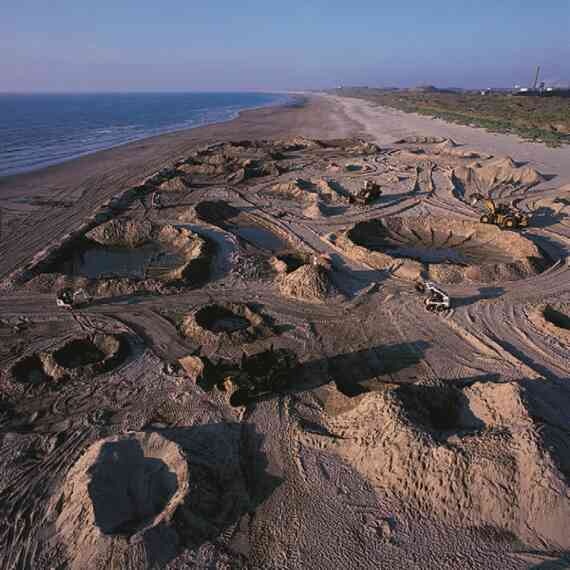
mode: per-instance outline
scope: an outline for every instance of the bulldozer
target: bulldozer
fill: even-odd
[[[360,190],[354,197],[354,201],[359,204],[363,205],[367,205],[371,203],[375,200],[382,195],[382,190],[379,184],[372,180],[365,180]]]
[[[498,225],[501,229],[509,229],[509,230],[528,227],[529,223],[529,216],[516,208],[503,204],[496,204],[493,199],[488,198],[483,201],[486,212],[479,217],[481,223]]]

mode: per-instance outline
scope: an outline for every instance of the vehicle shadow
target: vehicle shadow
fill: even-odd
[[[482,300],[486,300],[495,299],[501,297],[505,293],[505,289],[502,287],[483,287],[479,289],[478,294],[473,296],[468,297],[456,298],[453,299],[453,308],[456,308],[468,306]]]

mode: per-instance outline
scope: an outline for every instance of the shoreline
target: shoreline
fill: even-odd
[[[227,118],[216,120],[208,121],[191,126],[175,127],[170,128],[166,127],[164,131],[148,134],[141,134],[130,139],[97,148],[90,150],[82,151],[72,154],[67,157],[47,162],[41,165],[33,166],[24,170],[0,174],[0,184],[3,179],[10,178],[26,174],[36,173],[48,168],[64,164],[68,162],[104,151],[115,149],[119,147],[165,135],[183,132],[199,128],[203,128],[219,124],[227,123],[238,119],[242,113],[263,109],[296,106],[303,103],[304,95],[301,94],[275,93],[275,96],[281,95],[289,98],[287,101],[267,103],[262,105],[244,108],[236,111],[232,111]]]
[[[0,278],[29,261],[39,249],[53,243],[69,232],[76,231],[88,212],[95,210],[112,197],[140,183],[146,178],[190,153],[198,147],[220,141],[252,139],[275,139],[301,135],[311,138],[339,138],[355,136],[361,132],[360,125],[347,117],[341,104],[316,95],[305,95],[301,106],[272,106],[243,111],[237,118],[230,121],[159,135],[101,151],[39,170],[0,178],[0,208],[2,215],[0,250]]]

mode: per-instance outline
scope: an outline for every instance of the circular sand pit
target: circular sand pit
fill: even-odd
[[[273,268],[279,273],[286,274],[294,272],[301,267],[310,263],[312,257],[308,254],[300,252],[284,252],[271,258],[270,262]]]
[[[452,386],[431,386],[410,384],[399,386],[395,391],[395,395],[401,404],[403,412],[410,422],[423,430],[434,431],[447,431],[461,428],[462,411],[465,406],[466,398],[460,390]]]
[[[50,376],[46,373],[43,361],[38,355],[32,355],[19,360],[12,368],[12,378],[18,383],[36,385],[44,382],[50,380]]]
[[[52,353],[50,360],[54,363],[56,368],[63,369],[63,375],[76,374],[86,375],[100,373],[112,369],[124,361],[129,351],[128,343],[123,336],[107,335],[102,334],[78,339],[73,339]],[[55,376],[59,375],[54,370]]]
[[[237,216],[239,214],[239,210],[230,205],[226,201],[220,200],[214,201],[203,201],[197,204],[195,207],[196,214],[199,219],[205,222],[213,224],[219,224]]]
[[[109,437],[94,443],[69,471],[60,496],[55,498],[54,507],[59,512],[56,522],[57,531],[67,546],[75,567],[81,567],[82,560],[86,562],[105,549],[105,539],[121,537],[127,538],[143,532],[164,522],[169,522],[178,506],[183,502],[188,492],[188,465],[183,452],[177,444],[155,433],[131,433],[126,435]]]
[[[515,232],[503,231],[496,227],[468,221],[456,221],[445,218],[407,218],[394,217],[383,219],[376,219],[358,223],[337,241],[354,257],[378,269],[390,269],[400,277],[414,279],[426,274],[433,280],[443,283],[456,283],[468,279],[472,281],[488,283],[523,279],[538,273],[546,267],[548,262],[544,255],[529,239]]]
[[[48,272],[57,272],[90,279],[111,279],[116,282],[115,289],[122,291],[119,281],[125,284],[137,282],[139,290],[152,289],[161,283],[172,285],[201,286],[208,280],[215,247],[209,241],[186,228],[170,225],[158,225],[145,221],[115,219],[100,225],[87,233],[84,238],[75,248],[68,246],[55,261],[53,266],[48,267]]]
[[[209,330],[215,333],[220,333],[225,332],[230,333],[244,329],[250,326],[250,322],[245,318],[235,313],[231,310],[225,307],[218,305],[209,305],[199,310],[195,316],[197,324],[201,327]]]
[[[193,312],[184,319],[181,329],[184,335],[202,341],[218,339],[222,334],[234,341],[246,342],[272,335],[272,330],[266,318],[253,307],[247,304],[229,303],[227,304],[212,304],[204,306]]]

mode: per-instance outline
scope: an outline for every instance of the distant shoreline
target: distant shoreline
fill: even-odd
[[[94,144],[101,144],[95,148],[83,150],[78,149],[66,156],[49,160],[44,163],[14,171],[0,174],[0,180],[34,172],[39,172],[50,167],[63,164],[86,156],[93,155],[99,152],[109,150],[156,137],[229,122],[239,118],[241,113],[259,109],[292,106],[303,106],[303,97],[295,94],[277,93],[271,93],[266,95],[288,97],[285,101],[278,100],[268,103],[245,107],[236,111],[227,110],[228,115],[223,118],[208,119],[193,125],[156,127],[159,131],[154,133],[149,130],[141,132],[123,140],[108,141],[107,143],[103,140]],[[0,93],[0,97],[16,96],[21,97],[53,97],[70,95],[74,97],[86,97],[98,95],[129,96],[129,93],[88,93],[66,94],[45,93],[16,94]],[[168,93],[158,93],[156,95],[171,95]],[[233,95],[230,93],[221,93],[221,95]],[[216,107],[211,110],[216,111]],[[109,129],[114,128],[109,125]],[[181,95],[175,93],[172,95]]]
[[[190,154],[199,147],[209,144],[226,141],[283,139],[296,136],[319,138],[340,138],[357,135],[362,132],[361,126],[347,116],[338,102],[319,95],[296,95],[293,102],[285,105],[242,111],[234,120],[154,136],[90,154],[39,170],[0,178],[0,207],[3,211],[4,234],[0,246],[0,278],[29,261],[29,252],[24,246],[24,242],[35,237],[47,245],[61,239],[65,233],[77,231],[88,213],[94,211],[116,195],[142,183],[144,179]]]

